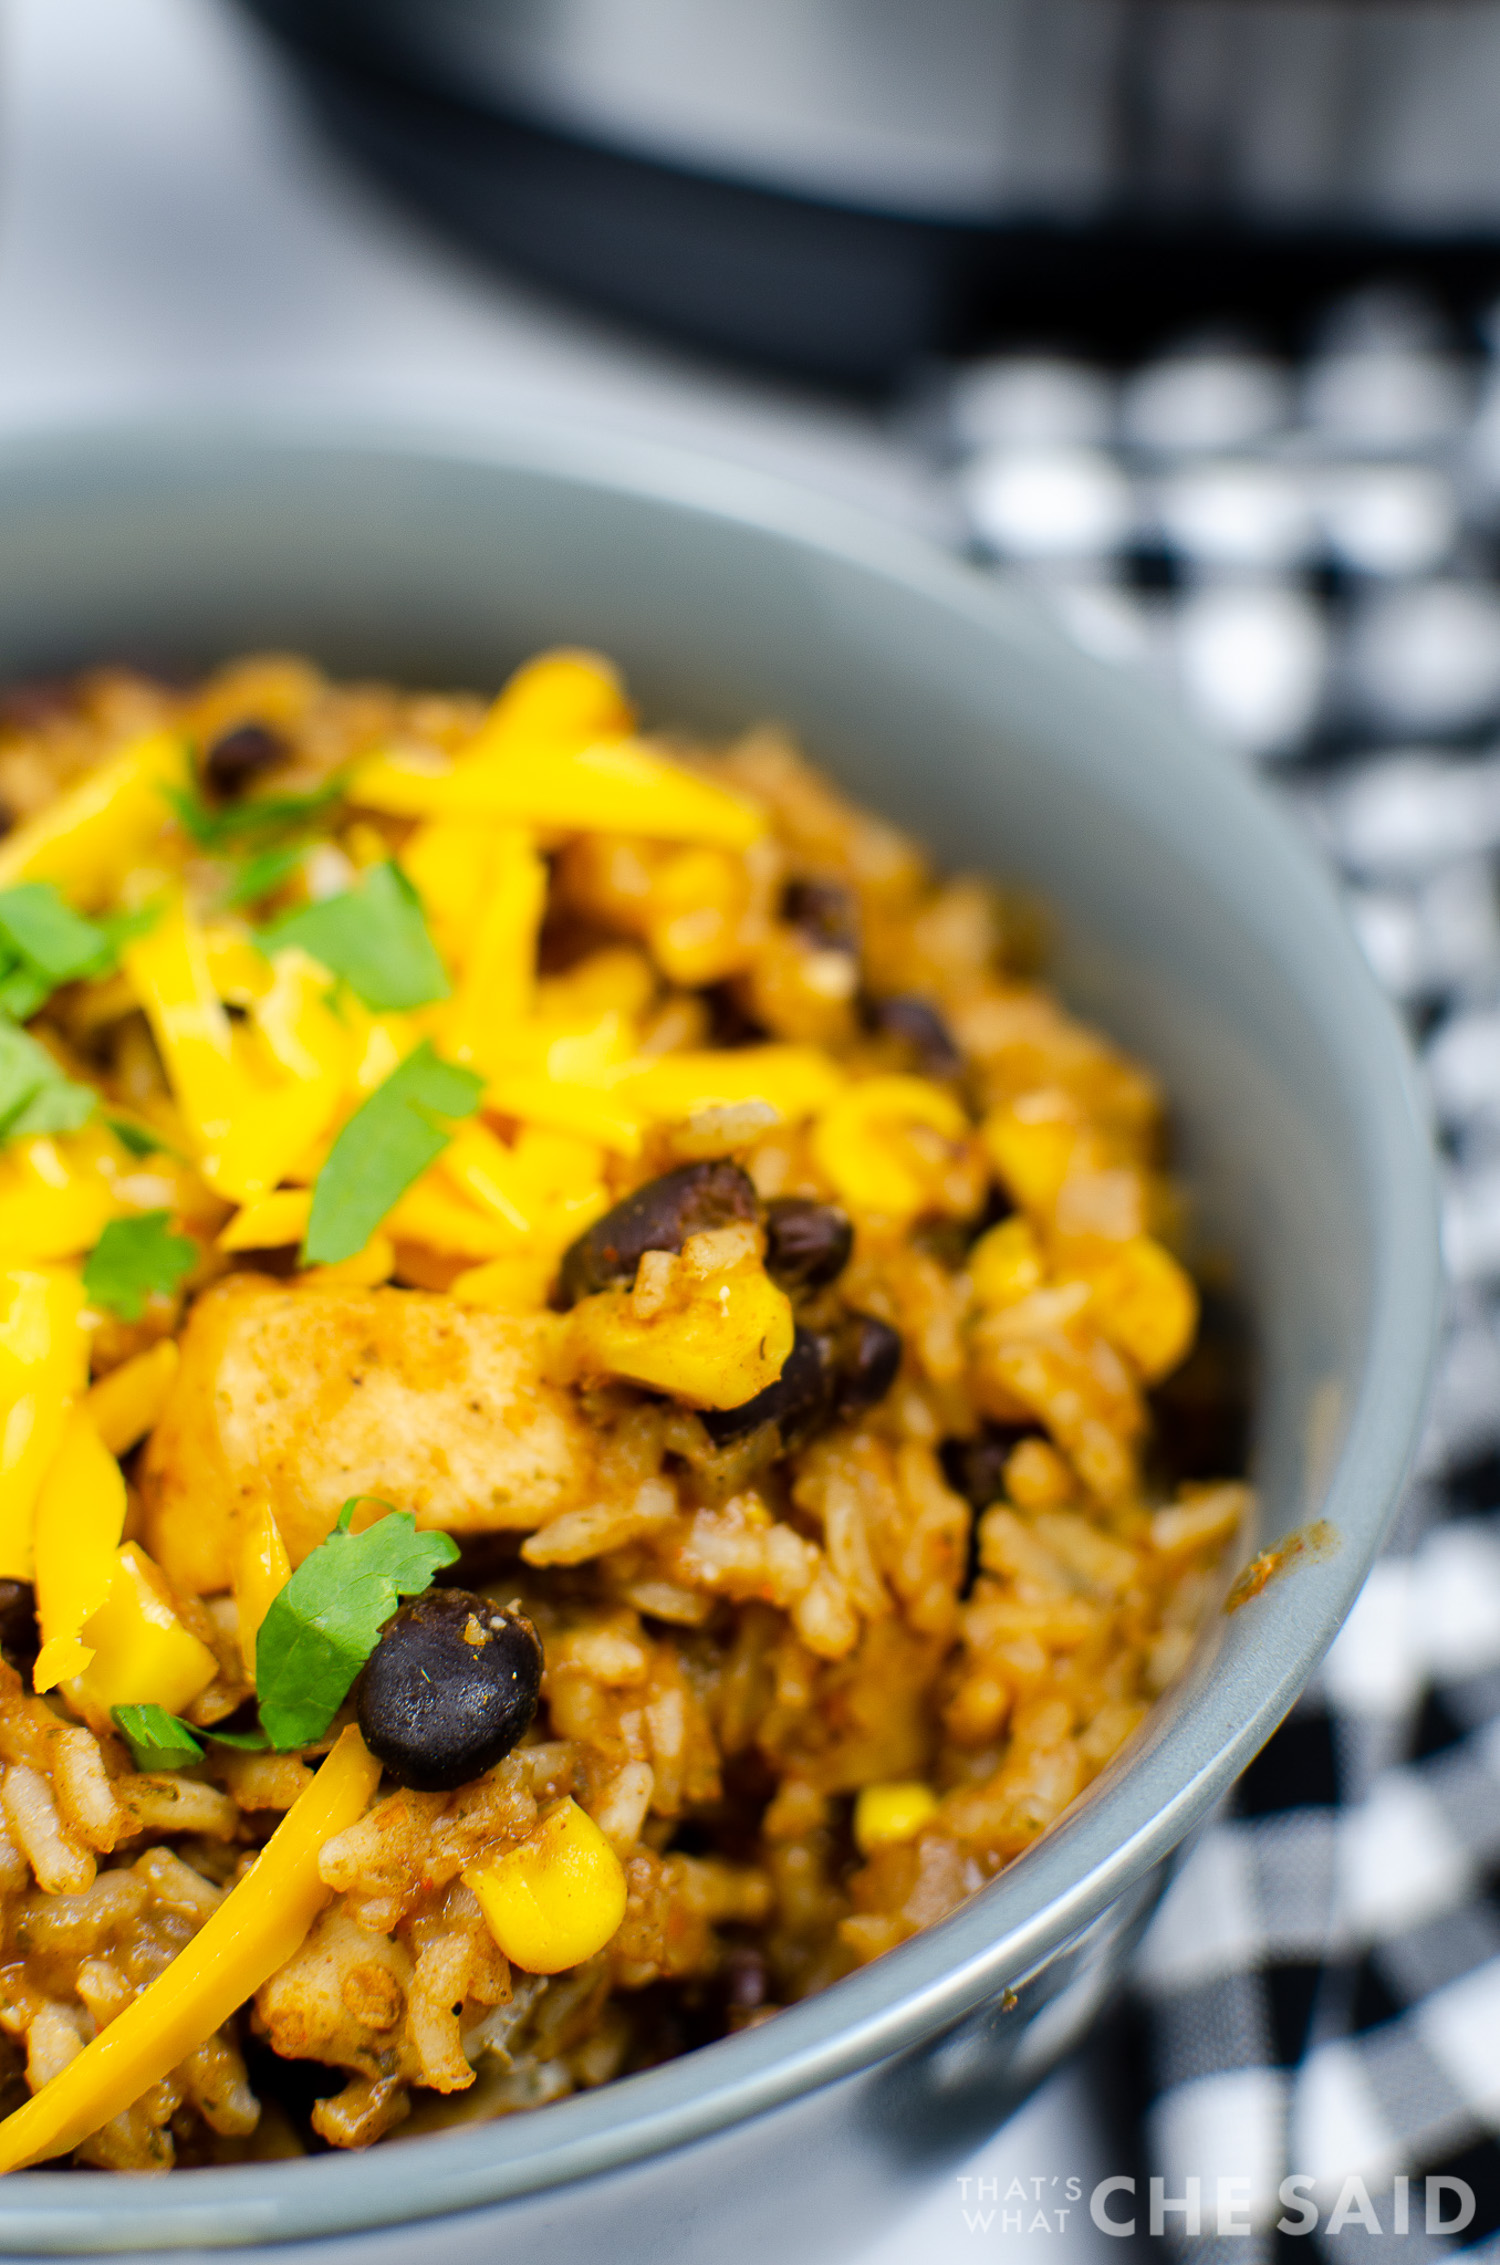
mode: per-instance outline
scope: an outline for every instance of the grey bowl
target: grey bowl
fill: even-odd
[[[1063,987],[1165,1077],[1208,1230],[1234,1253],[1256,1320],[1260,1355],[1255,1457],[1264,1541],[1326,1518],[1340,1544],[1209,1629],[1185,1679],[1118,1763],[1045,1841],[945,1924],[762,2028],[536,2114],[351,2157],[175,2174],[164,2182],[37,2171],[0,2186],[0,2250],[5,2256],[208,2251],[273,2242],[287,2261],[403,2265],[417,2259],[672,2260],[843,2256],[1003,2115],[1091,2019],[1150,1908],[1169,1854],[1264,1741],[1314,1668],[1360,1586],[1398,1492],[1420,1419],[1438,1296],[1433,1171],[1403,1045],[1314,861],[1252,785],[1140,689],[1078,657],[982,578],[885,529],[754,475],[598,436],[540,430],[469,436],[242,421],[53,436],[0,450],[0,672],[45,669],[112,655],[197,660],[258,645],[303,647],[334,667],[485,686],[542,643],[589,642],[618,655],[652,715],[719,728],[774,714],[866,801],[919,832],[947,862],[1021,878],[1057,909]]]

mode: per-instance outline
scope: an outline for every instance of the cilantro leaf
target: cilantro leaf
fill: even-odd
[[[114,966],[121,944],[153,922],[156,911],[118,915],[98,923],[74,913],[51,883],[31,882],[0,891],[0,1011],[19,1022],[27,1020],[60,984],[106,973]]]
[[[196,789],[165,785],[160,788],[182,827],[199,847],[216,854],[267,845],[279,835],[311,832],[343,794],[342,782],[332,780],[308,794],[253,796],[222,805],[210,804]]]
[[[188,1238],[170,1233],[168,1211],[160,1210],[109,1221],[83,1269],[83,1286],[89,1301],[131,1322],[139,1319],[151,1293],[171,1293],[197,1260],[197,1246]]]
[[[150,1771],[186,1768],[203,1758],[203,1740],[241,1751],[265,1751],[269,1742],[263,1729],[235,1732],[212,1729],[195,1731],[191,1726],[154,1704],[118,1706],[112,1710],[114,1723],[127,1744],[139,1770]]]
[[[296,944],[344,980],[373,1012],[410,1009],[449,996],[450,987],[445,969],[428,932],[416,891],[393,860],[371,868],[355,888],[292,912],[261,931],[257,942],[266,954]]]
[[[172,1770],[190,1766],[203,1758],[203,1748],[192,1730],[156,1704],[116,1706],[112,1711],[114,1722],[129,1748],[138,1771]]]
[[[12,957],[0,975],[0,1012],[20,1024],[29,1020],[50,995],[55,986],[18,958]]]
[[[55,985],[95,972],[112,956],[110,935],[105,928],[74,913],[51,883],[31,882],[0,891],[0,935],[28,965]]]
[[[458,1558],[458,1547],[445,1533],[417,1533],[412,1513],[391,1510],[359,1536],[348,1529],[360,1496],[345,1502],[332,1533],[308,1555],[272,1601],[256,1637],[256,1667],[261,1716],[273,1746],[281,1750],[303,1746],[323,1736],[402,1598],[426,1591],[436,1570]]]
[[[435,1120],[468,1116],[479,1106],[484,1081],[466,1069],[443,1062],[425,1039],[344,1124],[317,1179],[302,1256],[305,1264],[336,1263],[359,1252],[406,1189],[441,1153],[452,1135]]]
[[[0,1140],[39,1134],[77,1130],[93,1112],[97,1099],[91,1088],[72,1082],[43,1046],[9,1020],[0,1017]]]
[[[104,972],[113,967],[125,945],[154,928],[161,914],[163,903],[159,900],[134,911],[123,911],[107,915],[96,924],[106,939],[107,955]]]
[[[300,841],[258,850],[245,860],[223,900],[226,907],[238,907],[254,903],[268,895],[292,873],[305,855],[307,843]]]
[[[109,1129],[133,1157],[141,1159],[157,1153],[174,1154],[162,1137],[144,1122],[108,1112],[103,1119]]]

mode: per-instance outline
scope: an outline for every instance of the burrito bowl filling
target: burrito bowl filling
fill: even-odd
[[[137,2171],[354,2147],[541,2105],[762,2021],[941,1919],[1034,1843],[1119,1750],[1182,1669],[1244,1519],[1244,1365],[1180,1258],[1185,1205],[1166,1175],[1162,1099],[1154,1080],[1037,980],[1038,916],[980,880],[937,877],[911,841],[844,799],[771,728],[719,747],[641,731],[615,670],[596,654],[557,650],[521,667],[495,700],[332,682],[299,658],[252,656],[184,689],[118,669],[0,693],[0,1643],[0,2170],[47,2161]]]

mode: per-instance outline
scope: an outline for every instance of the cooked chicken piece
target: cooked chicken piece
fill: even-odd
[[[181,1363],[167,1409],[147,1445],[141,1478],[148,1547],[178,1589],[205,1594],[231,1585],[236,1506],[269,1502],[295,1566],[329,1532],[345,1499],[368,1493],[415,1513],[418,1525],[462,1532],[534,1528],[585,1499],[593,1461],[588,1429],[570,1393],[544,1380],[542,1363],[553,1319],[460,1306],[449,1298],[413,1290],[291,1286],[245,1273],[228,1278],[197,1301],[183,1336]]]

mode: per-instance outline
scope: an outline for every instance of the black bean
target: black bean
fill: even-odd
[[[40,1636],[36,1616],[35,1594],[31,1584],[20,1580],[4,1579],[0,1581],[0,1656],[28,1680],[40,1648]]]
[[[900,1334],[881,1319],[859,1312],[851,1312],[847,1317],[840,1357],[836,1409],[840,1417],[847,1418],[878,1403],[890,1391],[900,1367],[903,1349]]]
[[[230,730],[215,741],[203,761],[203,777],[210,790],[225,801],[238,798],[255,779],[285,760],[288,750],[278,733],[261,724],[249,721]]]
[[[853,1227],[847,1215],[836,1207],[803,1198],[774,1198],[766,1204],[763,1217],[767,1243],[766,1270],[785,1290],[821,1287],[837,1278],[847,1264],[852,1251]]]
[[[560,1270],[558,1299],[563,1309],[602,1289],[632,1286],[642,1257],[649,1250],[680,1251],[686,1238],[697,1233],[756,1217],[754,1185],[738,1166],[722,1160],[685,1165],[637,1189],[593,1224],[565,1252]]]
[[[915,995],[901,995],[868,1003],[867,1016],[873,1029],[910,1047],[925,1075],[936,1078],[956,1077],[964,1067],[961,1052],[941,1015],[927,1000]]]
[[[965,1229],[966,1243],[970,1246],[992,1227],[1015,1215],[1016,1206],[1006,1189],[998,1182],[992,1180],[987,1192],[985,1205],[978,1218],[968,1223]]]
[[[420,1791],[446,1791],[478,1777],[509,1753],[529,1726],[536,1709],[544,1661],[541,1642],[530,1621],[514,1609],[501,1609],[474,1592],[435,1588],[404,1606],[386,1626],[357,1686],[358,1721],[366,1745],[398,1783]]]
[[[733,1409],[700,1411],[700,1420],[715,1445],[723,1447],[745,1438],[766,1422],[776,1422],[784,1444],[819,1427],[831,1413],[836,1381],[836,1347],[830,1335],[797,1327],[793,1345],[779,1378],[750,1400]]]
[[[949,1487],[968,1501],[973,1512],[969,1529],[965,1571],[959,1594],[967,1600],[979,1573],[979,1515],[1004,1494],[1004,1467],[1017,1444],[1024,1438],[1042,1436],[1039,1426],[1024,1422],[989,1426],[973,1440],[949,1439],[942,1442],[938,1455]]]
[[[801,933],[812,948],[857,956],[860,948],[859,906],[851,890],[838,881],[823,879],[802,879],[789,882],[784,892],[781,909],[782,918]]]
[[[702,987],[698,995],[709,1014],[710,1024],[706,1042],[715,1050],[733,1050],[764,1041],[769,1034],[765,1026],[752,1014],[739,986],[732,980]]]
[[[1015,1447],[1025,1438],[1043,1436],[1039,1425],[1024,1422],[989,1426],[973,1440],[948,1439],[941,1444],[940,1459],[949,1485],[980,1512],[1004,1495],[1004,1468]]]

